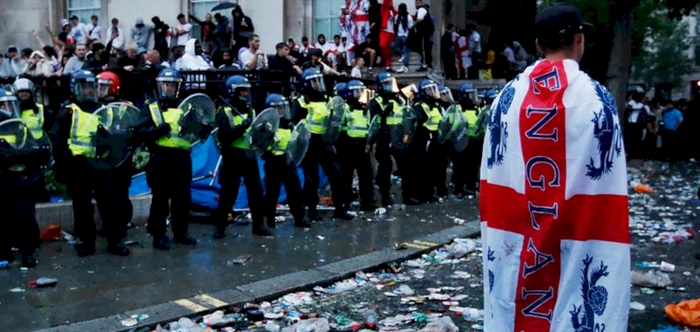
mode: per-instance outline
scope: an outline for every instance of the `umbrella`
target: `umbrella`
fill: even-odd
[[[216,5],[210,10],[212,11],[217,11],[231,9],[239,7],[240,6],[236,3],[227,2]]]

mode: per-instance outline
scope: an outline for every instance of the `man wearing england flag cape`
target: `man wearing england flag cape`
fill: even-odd
[[[485,137],[481,175],[481,196],[480,206],[484,253],[485,331],[535,331],[618,332],[627,331],[630,290],[630,256],[625,155],[615,100],[608,90],[579,69],[578,63],[583,56],[587,24],[582,21],[579,11],[569,5],[559,3],[542,10],[534,20],[538,47],[545,53],[545,59],[537,62],[507,84],[493,103]]]

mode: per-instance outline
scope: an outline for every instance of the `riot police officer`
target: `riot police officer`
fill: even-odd
[[[220,108],[217,115],[218,135],[221,144],[222,166],[219,180],[221,187],[218,206],[214,214],[216,229],[214,235],[215,240],[225,237],[225,229],[228,224],[228,215],[231,211],[238,197],[240,179],[243,178],[248,198],[248,202],[253,222],[252,229],[253,235],[268,236],[272,235],[263,222],[264,218],[262,207],[263,201],[263,194],[260,173],[255,152],[251,146],[249,130],[255,116],[252,106],[251,85],[245,77],[236,75],[228,78],[225,82],[222,93],[228,104]]]
[[[309,219],[316,221],[321,219],[317,211],[319,179],[318,166],[322,167],[330,182],[335,210],[333,217],[346,220],[351,220],[355,217],[348,213],[348,208],[343,197],[342,184],[342,178],[340,174],[340,167],[333,144],[324,140],[324,136],[328,130],[327,121],[330,115],[330,111],[327,106],[326,88],[322,74],[314,68],[304,70],[301,77],[302,89],[302,95],[295,99],[292,110],[293,119],[296,124],[302,119],[306,119],[312,133],[309,149],[302,163],[306,177],[303,192],[305,204],[308,208]]]
[[[39,228],[35,216],[36,193],[33,187],[27,188],[18,186],[5,177],[0,177],[0,211],[3,211],[4,229],[0,234],[0,261],[14,261],[14,255],[11,250],[12,247],[17,247],[22,258],[22,267],[34,267],[38,264],[36,252],[41,243],[39,236]],[[0,122],[17,118],[21,110],[17,97],[10,91],[0,88]],[[6,158],[10,158],[13,150],[11,145],[17,143],[18,137],[12,133],[0,132],[0,164],[4,164]],[[36,135],[37,131],[33,127],[29,127],[31,135]],[[32,125],[30,121],[24,120],[28,127]],[[39,127],[39,133],[44,134]]]
[[[463,198],[465,194],[464,191],[464,167],[465,157],[463,153],[465,151],[457,151],[454,147],[454,142],[449,141],[442,144],[442,152],[452,163],[452,174],[451,181],[454,186],[454,190],[453,194],[459,198]],[[455,112],[462,114],[463,112],[460,105],[455,103],[451,90],[447,87],[439,83],[440,99],[440,105],[445,110],[455,106]],[[457,126],[452,122],[450,130],[453,130]],[[445,176],[441,181],[446,181],[446,173]],[[442,176],[444,172],[440,171],[440,176]],[[451,121],[455,121],[454,117]]]
[[[390,195],[391,187],[391,179],[393,168],[392,156],[393,156],[402,179],[402,190],[403,202],[408,205],[414,205],[421,204],[417,190],[418,178],[412,177],[413,173],[410,169],[407,148],[397,148],[391,144],[390,130],[391,126],[403,126],[404,117],[403,106],[407,103],[400,93],[394,76],[390,73],[382,72],[374,79],[377,90],[377,96],[370,101],[370,112],[372,116],[381,116],[381,129],[374,142],[375,152],[375,157],[378,163],[376,179],[383,206],[388,207],[393,205],[393,201]]]
[[[341,173],[343,177],[343,186],[347,192],[343,195],[347,200],[347,205],[351,204],[353,176],[357,169],[360,193],[360,208],[365,211],[375,211],[373,174],[370,156],[367,146],[367,139],[370,122],[370,116],[368,108],[360,102],[360,98],[366,93],[366,86],[360,80],[350,80],[340,92],[346,102],[347,110],[340,138],[338,144],[341,168]]]
[[[119,78],[114,72],[108,71],[104,71],[97,75],[98,83],[98,96],[100,101],[104,104],[115,102],[122,102],[132,104],[129,102],[120,100],[119,96],[120,82]]]
[[[280,117],[280,123],[276,133],[275,143],[262,155],[264,162],[266,197],[264,206],[268,226],[275,227],[276,209],[280,193],[281,185],[284,184],[288,204],[296,227],[307,228],[311,226],[304,218],[304,207],[302,197],[302,189],[296,165],[287,154],[287,150],[292,139],[292,132],[293,126],[291,118],[289,103],[285,97],[279,94],[269,94],[265,102],[265,108],[274,108],[278,110]]]
[[[421,181],[420,197],[426,202],[436,202],[447,194],[445,176],[447,160],[438,141],[438,131],[443,112],[440,102],[439,86],[434,80],[424,79],[418,84],[418,94],[414,106],[414,111],[417,117],[417,126],[415,138],[409,149],[410,158],[419,166],[412,169],[420,173],[414,175],[427,177],[427,181]]]
[[[37,139],[43,136],[45,132],[50,132],[53,125],[51,120],[47,119],[43,104],[35,101],[35,97],[36,89],[34,83],[25,78],[19,78],[13,84],[13,88],[19,101],[19,116],[31,130],[31,134]],[[38,202],[49,202],[50,196],[45,186],[45,179],[42,177],[34,183],[32,188]]]
[[[463,154],[465,162],[464,167],[459,167],[454,169],[453,178],[456,176],[464,181],[459,183],[454,183],[456,193],[459,189],[463,189],[462,193],[468,195],[474,195],[477,189],[482,155],[484,127],[488,120],[482,117],[477,106],[477,90],[471,83],[465,83],[460,86],[459,97],[459,102],[460,106],[469,126],[467,133],[470,138],[468,145]]]
[[[120,256],[130,255],[122,240],[126,235],[126,221],[120,217],[119,188],[124,185],[119,183],[112,170],[98,170],[89,162],[97,155],[94,138],[98,133],[98,120],[93,114],[99,107],[97,89],[97,79],[91,71],[80,70],[73,73],[70,84],[72,97],[60,111],[56,120],[58,128],[58,140],[55,156],[58,165],[62,165],[57,173],[65,172],[68,194],[72,200],[75,223],[74,229],[81,243],[75,246],[79,257],[95,254],[96,227],[93,216],[94,210],[92,199],[95,198],[103,222],[103,226],[108,243],[108,252]]]
[[[166,219],[170,213],[174,243],[189,245],[194,245],[198,242],[188,234],[189,212],[191,201],[191,194],[190,187],[192,176],[192,162],[190,154],[191,145],[189,141],[180,136],[181,129],[179,123],[184,113],[182,109],[178,108],[180,100],[180,91],[183,79],[180,73],[176,69],[166,68],[161,70],[156,79],[158,96],[156,100],[147,101],[147,111],[151,116],[149,123],[140,129],[140,133],[147,144],[151,154],[147,172],[147,182],[152,191],[152,201],[148,223],[148,230],[153,236],[153,247],[162,250],[169,250],[170,246],[166,231]]]

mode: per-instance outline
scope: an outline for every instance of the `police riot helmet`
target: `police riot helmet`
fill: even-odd
[[[109,96],[114,96],[118,95],[119,90],[120,86],[120,81],[118,77],[114,72],[108,71],[104,71],[97,75],[98,85],[98,96],[101,100]]]
[[[31,98],[35,93],[35,85],[33,82],[26,78],[19,78],[14,82],[12,86],[12,90],[19,96],[20,92],[25,91],[25,92],[29,92],[31,95],[27,98]]]
[[[326,89],[323,76],[319,71],[313,68],[309,68],[304,71],[301,76],[301,81],[303,89],[311,89],[321,93],[325,93]]]
[[[290,109],[289,102],[283,95],[274,93],[268,95],[265,101],[265,108],[274,108],[278,110],[280,117],[286,120],[291,120],[291,114]]]
[[[423,79],[419,84],[417,88],[419,96],[423,98],[439,100],[440,98],[440,93],[438,84],[434,81],[430,79]]]
[[[459,97],[462,99],[470,99],[474,102],[477,102],[477,90],[475,86],[474,88],[474,85],[470,83],[463,83],[460,87],[459,93]]]
[[[360,100],[361,97],[365,94],[367,89],[364,83],[358,80],[350,80],[352,81],[348,82],[346,90],[347,90],[347,97],[356,100]]]
[[[2,121],[18,117],[20,111],[19,108],[19,102],[15,94],[10,91],[6,89],[0,88],[0,121]]]
[[[70,85],[71,91],[75,98],[79,102],[89,102],[98,103],[97,82],[96,75],[92,72],[87,70],[78,70],[71,75]]]
[[[178,98],[183,79],[180,73],[176,70],[172,68],[163,68],[159,73],[156,78],[159,99],[165,99],[174,100]]]
[[[251,85],[248,79],[241,75],[235,75],[230,77],[225,81],[223,89],[224,96],[231,101],[234,102],[239,100],[244,102],[250,104],[252,98],[250,90],[251,89]]]
[[[440,98],[442,102],[452,104],[454,103],[454,100],[451,89],[444,85],[440,84],[439,83],[438,87],[440,95]]]
[[[337,84],[334,86],[334,96],[339,96],[345,98],[344,93],[347,87],[347,83],[341,83],[343,82],[339,83],[335,83]]]
[[[386,72],[382,72],[376,76],[375,81],[375,85],[377,90],[382,94],[397,93],[399,92],[398,85],[395,77],[390,73]]]

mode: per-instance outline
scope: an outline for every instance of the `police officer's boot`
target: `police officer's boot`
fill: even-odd
[[[113,240],[108,242],[107,252],[111,254],[124,257],[129,255],[130,253],[129,249],[125,245],[123,240],[119,239],[120,240]]]
[[[160,250],[169,250],[170,248],[169,239],[167,236],[163,235],[155,236],[154,234],[153,243],[153,247]]]
[[[193,237],[186,233],[182,234],[178,234],[174,236],[173,241],[174,243],[193,246],[197,244],[198,241]]]
[[[255,235],[266,237],[270,236],[274,236],[273,235],[270,231],[265,225],[262,219],[254,221],[252,227],[252,233]]]
[[[76,243],[75,248],[79,257],[84,257],[89,256],[95,254],[96,251],[94,242],[86,242],[84,243],[77,244]]]
[[[216,239],[222,239],[226,236],[225,231],[226,227],[224,226],[217,226],[213,235],[213,238]]]
[[[313,208],[309,208],[308,212],[308,216],[309,220],[314,221],[321,221],[322,219],[318,212],[316,208],[315,207]]]
[[[38,262],[37,253],[35,250],[34,252],[28,253],[22,253],[22,266],[28,268],[34,267],[37,266]]]
[[[333,217],[333,218],[345,220],[353,220],[355,216],[349,213],[348,212],[347,206],[343,205],[342,206],[338,206],[335,210]]]

